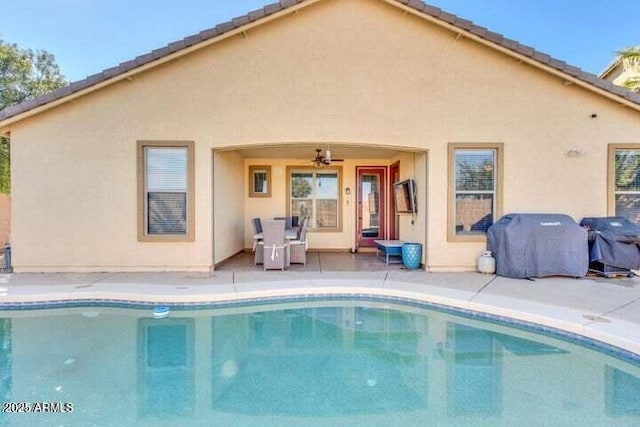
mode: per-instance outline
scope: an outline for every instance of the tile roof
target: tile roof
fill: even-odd
[[[115,66],[76,82],[20,104],[8,107],[0,111],[0,122],[79,92],[101,83],[105,83],[123,74],[195,45],[209,40],[269,16],[310,0],[281,0],[214,27],[189,36]],[[532,48],[521,44],[516,41],[477,25],[472,22],[429,5],[420,0],[386,0],[404,5],[426,16],[450,25],[452,29],[463,35],[467,33],[489,42],[496,47],[503,48],[560,72],[640,106],[640,95],[612,83]]]

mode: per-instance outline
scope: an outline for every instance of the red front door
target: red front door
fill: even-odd
[[[386,174],[386,167],[374,166],[356,167],[357,181],[357,237],[358,247],[369,247],[374,246],[374,240],[385,239],[385,225],[386,221],[385,204]]]

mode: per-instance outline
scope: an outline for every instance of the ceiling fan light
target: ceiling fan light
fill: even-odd
[[[331,152],[328,148],[325,152],[325,156],[324,156],[327,162],[331,162]]]

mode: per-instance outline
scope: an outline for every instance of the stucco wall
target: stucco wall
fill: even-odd
[[[471,269],[484,244],[447,242],[447,143],[452,142],[498,142],[504,144],[504,212],[564,212],[576,218],[606,215],[607,143],[640,141],[639,113],[470,40],[456,38],[453,33],[378,0],[325,0],[239,35],[22,122],[11,127],[14,196],[13,259],[16,271],[45,270],[208,269],[212,263],[212,209],[215,215],[215,263],[247,244],[253,200],[239,201],[235,195],[246,193],[247,160],[222,160],[212,183],[211,149],[287,142],[296,151],[300,142],[413,147],[426,152],[426,170],[415,170],[419,182],[421,216],[412,226],[408,217],[402,219],[401,236],[408,240],[428,238],[426,248],[429,269]],[[195,142],[196,241],[191,243],[139,243],[136,239],[136,140],[190,140]],[[312,236],[312,245],[349,248],[349,236],[340,235],[329,241],[320,235]],[[242,224],[221,207],[230,199],[231,209],[238,209]],[[568,149],[581,150],[582,156],[567,157]]]
[[[214,205],[215,262],[219,262],[243,250],[243,244],[245,235],[243,210],[244,206],[244,193],[241,189],[244,181],[243,159],[237,152],[215,152],[214,157],[214,180],[215,186]],[[196,197],[201,203],[210,204],[211,198]]]
[[[11,201],[10,195],[4,194],[0,194],[0,250],[5,244],[10,242]]]

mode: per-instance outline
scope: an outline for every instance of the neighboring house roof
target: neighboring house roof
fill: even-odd
[[[598,77],[602,79],[611,80],[612,80],[612,74],[616,71],[621,67],[621,61],[619,57],[618,57],[604,70],[600,73]]]
[[[163,63],[206,46],[226,36],[237,34],[269,20],[322,0],[282,0],[239,17],[145,54],[46,94],[0,111],[0,126],[5,126],[100,88],[106,86]],[[640,94],[634,93],[599,77],[501,35],[418,0],[380,0],[397,6],[469,38],[511,55],[554,74],[611,98],[640,110]]]

